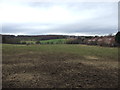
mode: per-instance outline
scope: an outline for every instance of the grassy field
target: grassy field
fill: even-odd
[[[50,40],[41,40],[40,43],[43,44],[63,44],[68,40],[64,39],[52,39]],[[35,41],[21,41],[21,43],[25,42],[26,43],[30,43],[35,44],[37,42]]]
[[[42,45],[43,44],[63,44],[68,40],[64,39],[53,39],[49,40],[44,40],[40,41]]]
[[[25,42],[26,44],[31,43],[35,44],[37,42],[35,41],[23,41],[19,42],[21,43]]]
[[[13,45],[3,44],[2,51],[2,66],[3,74],[2,81],[3,87],[10,88],[10,87],[19,88],[70,88],[114,88],[118,87],[118,48],[102,47],[97,46],[77,45],[68,45],[64,44],[52,45],[28,45],[30,46],[24,45]]]

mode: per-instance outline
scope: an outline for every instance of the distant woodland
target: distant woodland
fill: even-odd
[[[83,44],[92,45],[107,46],[119,46],[120,42],[120,32],[119,32],[115,35],[99,36],[76,36],[60,35],[17,35],[19,36],[11,35],[1,35],[2,37],[2,43],[9,44]],[[42,43],[45,42],[47,43]]]

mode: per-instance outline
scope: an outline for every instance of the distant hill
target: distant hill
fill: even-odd
[[[39,41],[44,40],[57,39],[64,39],[77,38],[82,38],[86,37],[87,38],[91,38],[91,36],[75,36],[61,35],[17,35],[19,36],[11,35],[2,35],[2,37],[3,43],[8,42],[9,44],[10,41],[14,41],[13,42],[17,40],[18,41]]]
[[[2,43],[11,44],[83,44],[92,45],[107,46],[117,46],[117,45],[116,41],[120,42],[119,41],[118,37],[119,38],[120,35],[118,34],[116,35],[118,38],[114,38],[116,37],[112,35],[104,36],[77,36],[61,35],[17,35],[19,36],[11,35],[2,35]]]

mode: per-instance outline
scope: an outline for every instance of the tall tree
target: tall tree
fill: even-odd
[[[115,39],[115,40],[120,46],[120,31],[116,34]]]

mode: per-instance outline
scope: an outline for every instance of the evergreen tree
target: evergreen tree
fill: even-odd
[[[120,43],[120,31],[116,34],[115,39],[115,40],[119,45]]]

